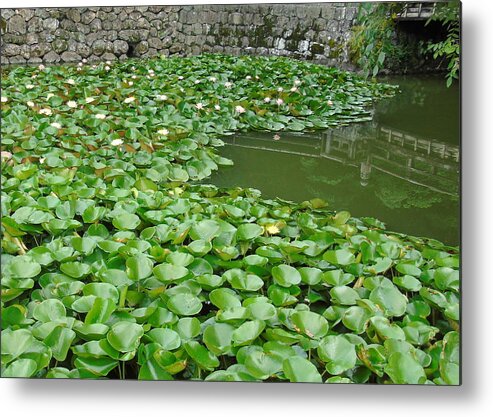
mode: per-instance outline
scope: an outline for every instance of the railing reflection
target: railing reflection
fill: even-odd
[[[459,165],[460,155],[458,146],[426,138],[415,136],[401,130],[372,123],[356,124],[341,128],[328,130],[320,133],[307,133],[303,134],[281,133],[281,140],[274,141],[271,134],[255,132],[237,135],[227,140],[228,144],[240,147],[328,159],[359,169],[361,186],[367,186],[371,181],[372,171],[379,171],[386,174],[443,194],[457,196],[459,185]]]

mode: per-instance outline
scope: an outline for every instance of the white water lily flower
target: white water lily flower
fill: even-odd
[[[215,77],[211,77],[208,79],[212,82],[216,82],[217,80],[217,78]]]
[[[332,106],[333,104],[334,103],[330,100],[328,100],[327,103],[328,106]]]
[[[110,66],[108,66],[108,65],[103,68],[107,71],[109,71],[111,69]]]
[[[9,99],[5,96],[1,96],[0,102],[1,101],[2,103],[6,103],[8,100]]]
[[[200,110],[201,109],[205,108],[204,107],[204,104],[199,102],[199,103],[196,104],[195,107]]]
[[[81,62],[79,62],[78,65],[78,67],[82,67],[84,64]]]
[[[130,68],[134,71],[137,69],[135,68],[137,67],[133,66]]]
[[[245,113],[246,109],[241,106],[236,106],[235,109],[236,112],[242,114],[240,113]]]
[[[2,160],[5,159],[7,160],[12,158],[12,153],[11,153],[7,151],[1,151],[0,155]]]
[[[37,78],[37,74],[34,74],[30,77],[33,79]]]
[[[224,86],[227,88],[230,88],[233,84],[231,82],[227,82],[225,84],[224,82]]]
[[[294,81],[294,85],[297,86],[299,86],[301,83],[301,81],[297,79]]]
[[[276,90],[279,92],[283,92],[283,88],[281,87],[280,87]]]
[[[108,65],[112,64],[111,63],[111,61],[107,60],[106,63]]]
[[[193,83],[198,84],[202,81],[198,80],[194,80],[196,81]]]
[[[39,110],[39,114],[50,115],[52,114],[52,110],[48,108],[44,108]]]
[[[26,85],[26,89],[33,89],[35,86],[31,84],[27,84],[29,85]]]
[[[124,101],[124,103],[128,103],[127,104],[132,102],[135,101],[135,97],[131,96],[132,97],[127,97]]]
[[[42,71],[43,70],[45,69],[45,66],[42,64],[41,63],[38,67],[38,69]]]
[[[249,74],[247,77],[246,75],[246,80],[251,80],[252,78]]]
[[[43,157],[39,159],[40,164],[41,163],[44,163],[46,158]]]
[[[281,105],[285,102],[281,99],[279,97],[276,101],[277,106],[278,105]]]
[[[27,101],[26,103],[28,107],[34,107],[35,103],[31,101]]]
[[[279,134],[275,134],[273,137],[273,139],[277,141],[277,140],[281,140],[279,139],[281,138]]]
[[[264,102],[269,103],[271,100],[271,98],[269,97],[265,97],[264,100]]]
[[[292,92],[296,92],[298,90],[297,87],[293,87],[289,90]]]
[[[158,100],[163,101],[167,100],[168,98],[168,96],[166,95],[158,95],[157,98]]]
[[[47,100],[48,100],[52,97],[54,97],[54,94],[52,93],[48,93],[46,99]]]
[[[180,75],[181,76],[178,76],[179,81],[180,80],[183,80],[184,78],[184,77]]]
[[[118,146],[123,144],[123,140],[121,139],[114,139],[111,143],[112,146]]]
[[[95,118],[100,119],[102,120],[106,118],[106,115],[104,114],[97,114],[96,113]]]
[[[221,109],[220,105],[215,104],[217,105],[214,106],[215,110],[221,110]]]
[[[76,68],[77,71],[80,71],[83,70],[79,67]]]
[[[93,102],[94,100],[95,102],[95,98],[93,97],[86,97],[85,100],[86,103],[89,104]]]
[[[162,130],[158,130],[157,133],[165,136],[169,134],[169,131],[166,129],[160,129]]]
[[[75,85],[75,81],[72,79],[68,79],[66,82],[66,83],[71,85]]]
[[[60,123],[54,122],[50,124],[53,127],[58,128],[56,129],[61,129],[62,127],[62,125]]]
[[[77,103],[74,101],[69,101],[66,103],[68,107],[72,108],[76,108],[77,107]]]
[[[82,61],[82,63],[87,63],[87,59],[85,58],[83,58]]]
[[[129,81],[128,84],[130,86],[132,86],[134,83],[131,81]]]
[[[131,77],[132,79],[136,79],[138,77],[136,75],[132,75]]]

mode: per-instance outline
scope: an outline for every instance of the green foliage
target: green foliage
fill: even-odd
[[[426,43],[425,49],[425,53],[431,53],[434,59],[441,58],[447,60],[447,70],[446,81],[447,87],[451,86],[454,79],[458,79],[460,63],[460,24],[459,20],[460,14],[460,3],[457,1],[451,1],[449,2],[437,3],[434,14],[430,17],[426,23],[427,25],[432,22],[440,22],[447,31],[447,35],[444,41],[436,42],[430,41]]]
[[[391,66],[396,67],[407,58],[407,52],[406,47],[397,41],[395,31],[395,19],[398,13],[402,11],[405,3],[395,3],[363,2],[359,4],[359,9],[356,24],[352,29],[352,35],[349,42],[350,52],[353,59],[362,69],[365,77],[376,77],[379,72],[384,68]]]
[[[458,384],[459,252],[435,241],[388,233],[376,219],[356,219],[347,212],[333,213],[321,199],[299,203],[263,199],[257,189],[219,189],[203,182],[220,165],[232,163],[218,155],[219,136],[240,129],[271,129],[315,129],[369,118],[368,107],[377,98],[390,93],[391,89],[336,70],[278,58],[204,56],[191,58],[117,63],[105,71],[104,64],[82,67],[14,68],[4,73],[2,141],[2,308],[1,373],[8,377],[67,378],[136,378],[146,380],[174,380],[417,383]],[[283,100],[282,104],[267,102],[264,97]],[[296,83],[299,92],[289,90]]]

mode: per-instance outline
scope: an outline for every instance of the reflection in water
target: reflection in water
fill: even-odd
[[[218,186],[238,186],[259,188],[267,198],[278,197],[296,202],[317,197],[325,199],[336,210],[349,210],[354,216],[372,216],[384,221],[389,229],[420,236],[432,237],[453,245],[458,244],[459,202],[459,142],[457,94],[457,108],[450,108],[450,90],[443,94],[448,103],[438,108],[435,95],[429,103],[427,92],[443,91],[442,79],[432,82],[428,80],[399,80],[403,93],[395,99],[384,101],[376,107],[374,121],[363,124],[353,124],[346,127],[320,132],[301,134],[282,132],[274,139],[272,133],[253,132],[227,137],[223,155],[234,160],[236,166],[216,172],[211,180]],[[440,108],[449,113],[450,122],[439,131],[438,139],[431,135],[437,132],[436,120],[448,120],[440,112]],[[412,88],[416,82],[431,88]],[[434,125],[410,122],[428,120]],[[431,110],[435,117],[428,117]],[[417,101],[416,90],[420,93]]]

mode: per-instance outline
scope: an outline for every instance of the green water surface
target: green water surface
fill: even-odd
[[[241,133],[224,139],[226,145],[222,150],[222,155],[232,159],[236,165],[229,168],[223,168],[214,174],[211,183],[224,187],[251,187],[259,189],[267,199],[277,197],[298,202],[317,197],[326,200],[334,210],[349,210],[353,216],[366,216],[378,218],[392,230],[418,236],[431,237],[451,245],[459,244],[459,184],[460,98],[457,84],[447,89],[441,76],[409,76],[391,78],[383,81],[399,85],[401,91],[394,98],[381,101],[375,106],[373,121],[325,131],[300,134],[279,132],[280,139],[275,140],[272,133],[255,132]]]

